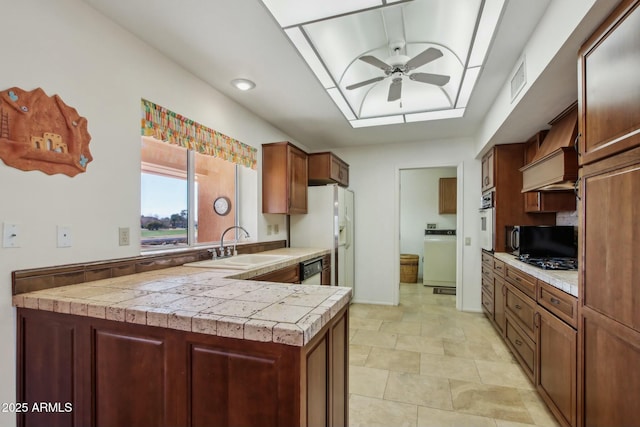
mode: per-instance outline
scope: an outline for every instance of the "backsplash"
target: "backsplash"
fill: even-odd
[[[558,212],[556,215],[556,225],[578,226],[578,211],[567,211],[565,212]]]

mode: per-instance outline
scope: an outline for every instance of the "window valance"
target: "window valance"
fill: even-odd
[[[144,99],[141,99],[141,135],[150,136],[168,143],[191,149],[199,153],[213,156],[253,169],[257,169],[257,149],[178,114]]]

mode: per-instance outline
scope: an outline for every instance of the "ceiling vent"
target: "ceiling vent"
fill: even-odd
[[[525,85],[526,83],[526,75],[525,71],[526,69],[524,56],[512,78],[510,83],[511,89],[511,103],[515,99]]]

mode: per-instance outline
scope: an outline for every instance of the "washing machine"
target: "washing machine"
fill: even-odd
[[[424,248],[423,281],[424,286],[456,287],[456,230],[446,229],[425,229]]]

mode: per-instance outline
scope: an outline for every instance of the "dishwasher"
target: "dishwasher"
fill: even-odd
[[[301,284],[321,285],[321,273],[323,268],[322,257],[318,258],[312,259],[300,263],[300,278]]]

